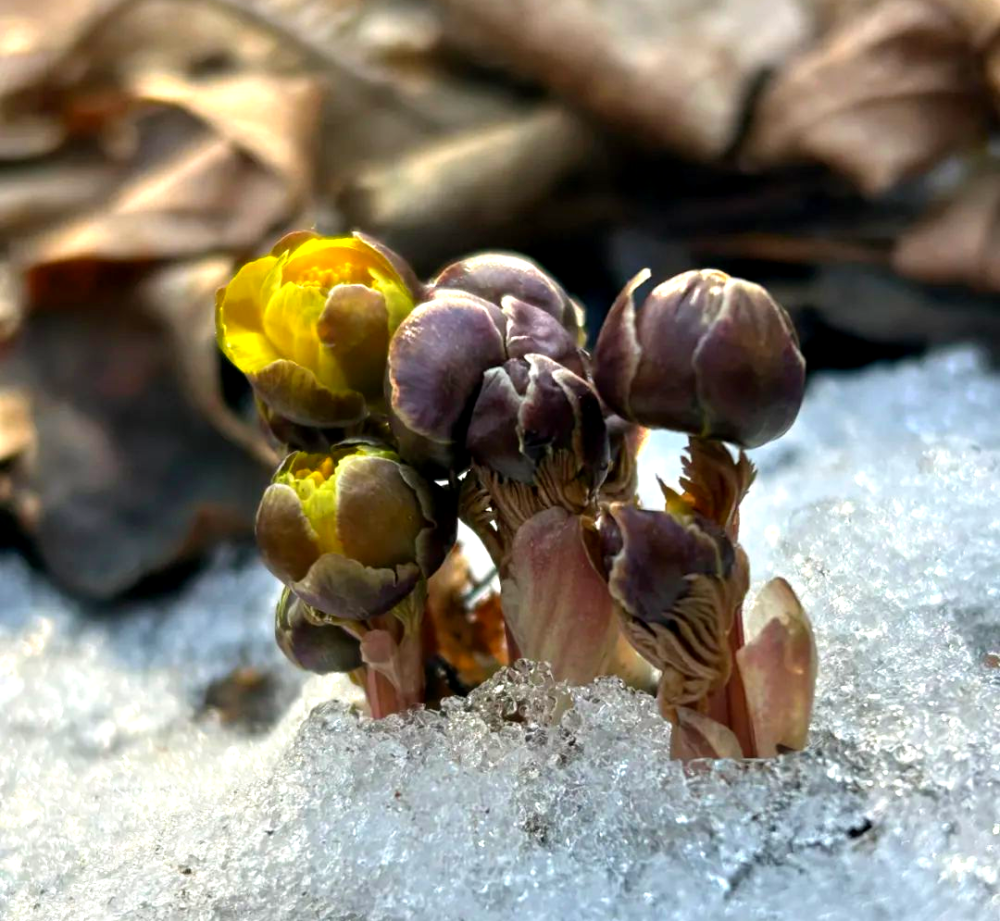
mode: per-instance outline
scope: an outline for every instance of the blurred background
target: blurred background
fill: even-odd
[[[592,333],[623,283],[645,265],[659,278],[709,264],[763,283],[788,308],[798,327],[811,372],[892,360],[955,341],[1000,344],[1000,150],[994,137],[1000,88],[1000,0],[0,0],[0,544],[15,547],[71,593],[101,602],[173,586],[215,542],[250,536],[253,513],[274,460],[255,426],[244,381],[216,354],[213,295],[240,263],[263,252],[285,230],[314,226],[325,234],[364,228],[397,248],[425,275],[475,248],[512,248],[536,257],[587,305]]]

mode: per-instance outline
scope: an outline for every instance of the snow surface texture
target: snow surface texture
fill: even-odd
[[[227,553],[171,601],[137,603],[128,613],[94,616],[50,590],[15,557],[0,561],[0,913],[8,921],[111,921],[118,918],[295,921],[369,919],[813,919],[956,921],[1000,918],[1000,672],[986,656],[1000,648],[1000,383],[971,351],[953,351],[919,362],[817,380],[793,433],[755,456],[762,472],[741,519],[757,582],[778,572],[789,578],[813,616],[822,660],[810,750],[767,763],[721,763],[687,769],[668,760],[669,733],[648,699],[609,680],[572,692],[572,707],[540,670],[514,670],[437,713],[373,723],[350,708],[343,678],[302,678],[282,664],[271,638],[270,609],[277,595],[273,580],[255,564]],[[276,671],[279,717],[263,731],[249,732],[198,713],[207,685],[242,663]],[[645,495],[656,497],[654,471],[675,476],[676,438],[655,438],[645,457]]]

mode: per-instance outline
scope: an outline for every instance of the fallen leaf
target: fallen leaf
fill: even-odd
[[[0,393],[0,465],[6,464],[16,457],[31,449],[35,445],[36,433],[32,418],[30,399],[25,392],[14,389],[2,389]]]
[[[168,108],[140,117],[136,126],[142,140],[128,177],[104,207],[27,239],[17,247],[15,258],[36,285],[39,275],[63,263],[99,260],[145,262],[203,254],[219,250],[251,251],[268,232],[302,205],[310,186],[312,155],[320,97],[316,82],[309,78],[231,78],[191,83],[168,77],[136,79],[131,91],[136,101]]]
[[[35,229],[55,219],[63,219],[69,214],[100,204],[103,197],[113,191],[121,170],[103,158],[72,156],[50,158],[40,162],[6,166],[0,173],[0,234],[10,234]]]
[[[757,0],[531,0],[435,0],[445,12],[446,35],[476,57],[495,60],[618,127],[691,158],[717,160],[735,139],[752,82],[767,68],[777,66],[809,37],[812,26],[806,9],[794,0],[772,0],[764,16]]]
[[[250,666],[241,666],[209,684],[204,693],[199,715],[214,714],[222,724],[240,728],[248,732],[261,732],[273,725],[282,715],[280,684],[272,673]]]
[[[19,286],[15,281],[15,276],[8,261],[0,259],[0,358],[2,358],[9,342],[20,328],[24,315],[24,306],[20,293]]]
[[[468,563],[459,546],[448,555],[442,567],[429,579],[425,632],[425,660],[438,654],[454,669],[461,684],[470,689],[483,682],[500,667],[508,664],[506,652],[505,631],[499,596],[493,591],[471,608],[466,599],[473,587]]]
[[[203,259],[180,262],[166,266],[153,273],[138,286],[136,294],[143,313],[161,325],[167,340],[169,357],[173,364],[176,380],[192,406],[221,434],[244,449],[269,469],[276,468],[279,458],[268,443],[256,418],[250,421],[234,412],[226,403],[221,388],[220,355],[216,340],[214,312],[212,307],[216,290],[233,276],[233,260],[223,256],[211,256]]]
[[[847,19],[817,46],[805,52],[776,75],[761,97],[741,153],[744,165],[762,168],[803,160],[817,160],[846,175],[869,195],[879,194],[901,180],[920,173],[951,152],[968,147],[985,136],[991,115],[991,104],[976,60],[963,29],[952,16],[931,0],[883,0],[861,15]]]
[[[98,260],[144,262],[202,254],[216,249],[237,250],[252,248],[289,211],[290,199],[281,181],[257,165],[226,140],[204,135],[181,145],[165,161],[129,181],[104,208],[29,239],[15,250],[15,261],[23,267],[32,285],[39,284],[39,275],[64,263]]]
[[[488,126],[478,126],[428,142],[390,162],[376,163],[348,179],[337,201],[349,223],[370,231],[402,251],[443,258],[450,253],[487,243],[499,228],[507,227],[560,183],[592,161],[598,149],[596,136],[582,121],[559,107],[547,105]]]
[[[144,578],[192,556],[224,536],[251,534],[254,510],[268,479],[266,472],[242,450],[228,443],[191,409],[178,389],[159,329],[129,305],[104,302],[91,311],[37,312],[0,368],[0,386],[16,386],[27,392],[33,405],[38,444],[29,462],[15,465],[11,504],[52,575],[69,589],[94,598],[110,598],[134,586]]]
[[[220,78],[191,81],[166,73],[140,75],[129,85],[129,91],[136,101],[173,105],[198,118],[237,148],[255,159],[285,181],[292,195],[292,205],[299,204],[312,185],[312,168],[322,93],[320,81],[310,75],[279,77],[267,74],[238,74]]]
[[[993,291],[1000,290],[1000,171],[972,177],[953,195],[904,232],[897,242],[893,254],[893,267],[902,274],[923,282],[935,284],[963,284],[976,289]]]

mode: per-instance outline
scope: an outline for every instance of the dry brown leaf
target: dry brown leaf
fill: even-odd
[[[0,393],[0,464],[5,464],[31,449],[35,442],[36,434],[31,411],[30,399],[24,391],[16,389],[2,389]]]
[[[24,305],[9,262],[2,260],[0,264],[0,360],[3,357],[7,344],[13,337],[20,327],[24,316]]]
[[[0,97],[8,96],[36,84],[48,75],[54,63],[64,55],[81,36],[112,9],[121,5],[127,0],[5,0],[0,13],[0,48],[2,64],[0,68]]]
[[[447,13],[445,24],[454,40],[477,55],[490,57],[621,128],[690,157],[713,161],[733,143],[752,82],[764,69],[778,65],[807,39],[812,25],[801,5],[793,0],[771,0],[764,16],[757,0],[509,0],[435,0]]]
[[[985,136],[991,107],[977,62],[962,28],[949,13],[929,0],[884,0],[863,15],[847,20],[817,47],[806,52],[777,75],[760,100],[743,152],[743,161],[750,166],[764,167],[813,158],[850,177],[866,194],[880,193],[902,179],[919,173],[949,153],[968,146]]]
[[[0,173],[0,233],[7,234],[33,227],[99,203],[103,195],[112,191],[120,170],[106,160],[89,157],[71,156],[4,168]]]
[[[349,222],[383,238],[404,252],[441,256],[484,243],[497,231],[544,197],[560,180],[583,167],[598,151],[594,133],[577,118],[559,107],[541,106],[533,113],[508,119],[493,126],[477,127],[432,141],[390,163],[373,165],[350,180],[338,201]]]
[[[449,554],[442,566],[429,580],[425,627],[425,657],[440,656],[453,668],[462,684],[469,688],[479,685],[501,666],[507,664],[505,634],[499,596],[493,592],[470,608],[465,599],[472,586],[469,564],[458,546]]]
[[[287,213],[289,202],[287,191],[279,180],[267,173],[225,140],[206,136],[184,146],[163,164],[139,175],[125,185],[104,209],[37,236],[15,250],[16,260],[34,279],[42,269],[80,260],[132,261],[141,262],[194,255],[218,249],[238,250],[251,247]]]
[[[295,205],[299,203],[312,184],[312,168],[322,94],[319,81],[309,76],[282,77],[260,74],[237,75],[192,82],[166,73],[142,75],[134,80],[129,89],[136,100],[176,106],[203,121],[219,135],[287,181]]]
[[[983,69],[995,102],[1000,100],[1000,2],[996,0],[935,0],[939,5],[948,10],[961,25],[975,51],[981,55]]]
[[[219,368],[221,359],[216,340],[213,305],[216,289],[227,283],[233,272],[233,262],[229,257],[219,256],[171,264],[158,270],[141,283],[137,291],[138,299],[144,314],[160,324],[166,336],[168,351],[180,388],[195,409],[226,438],[245,449],[268,469],[274,469],[279,459],[267,442],[256,419],[251,422],[233,412],[223,398]]]
[[[65,60],[79,40],[111,10],[126,0],[5,0],[0,9],[0,160],[39,156],[55,150],[67,136],[67,125],[59,112],[36,94],[45,84],[62,86],[79,73],[80,67]]]
[[[19,249],[17,262],[35,274],[43,266],[82,260],[146,261],[190,256],[218,250],[238,251],[255,248],[260,238],[299,207],[308,189],[320,96],[316,82],[308,78],[234,78],[193,83],[165,77],[136,80],[137,98],[168,105],[178,111],[151,112],[138,123],[143,142],[130,176],[104,208],[42,234]]]
[[[893,255],[893,266],[899,272],[919,281],[940,284],[962,284],[982,290],[1000,290],[1000,171],[972,178],[952,197],[933,210],[914,226],[905,231],[897,242]]]
[[[228,534],[250,534],[254,511],[268,474],[242,450],[230,444],[192,410],[178,389],[160,331],[128,304],[96,303],[92,311],[37,312],[0,368],[0,386],[18,386],[31,395],[38,441],[31,461],[15,467],[12,505],[53,576],[73,591],[96,598],[110,598]]]
[[[987,52],[1000,37],[1000,3],[995,0],[932,0],[935,4],[948,11],[964,29],[972,46],[978,51]]]

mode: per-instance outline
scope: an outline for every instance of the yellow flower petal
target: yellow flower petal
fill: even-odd
[[[263,331],[263,308],[269,295],[268,282],[271,271],[277,260],[269,256],[254,261],[242,267],[233,279],[217,296],[216,319],[216,331],[218,344],[226,356],[241,370],[245,372],[256,370],[279,357]]]
[[[415,305],[412,295],[394,272],[387,273],[374,268],[371,273],[374,282],[373,287],[384,295],[389,321],[389,335],[393,334],[403,321],[412,311]]]
[[[345,389],[332,390],[320,383],[313,371],[287,359],[278,359],[247,376],[258,397],[272,412],[292,422],[313,427],[346,426],[361,421],[364,415],[365,405],[363,396],[356,391]]]
[[[322,385],[334,391],[345,389],[346,383],[345,378],[334,358],[322,344],[318,337],[316,326],[325,306],[326,298],[317,288],[300,286],[293,283],[285,283],[275,292],[266,305],[263,320],[264,331],[280,357],[290,360],[312,371]]]

